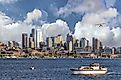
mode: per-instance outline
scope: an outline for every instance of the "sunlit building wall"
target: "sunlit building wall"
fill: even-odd
[[[41,29],[36,29],[36,48],[40,48],[40,42],[43,42],[42,33]]]

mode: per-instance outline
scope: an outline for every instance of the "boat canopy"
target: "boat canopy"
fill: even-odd
[[[91,64],[90,65],[90,66],[95,67],[100,66],[100,64],[98,63],[93,63]]]

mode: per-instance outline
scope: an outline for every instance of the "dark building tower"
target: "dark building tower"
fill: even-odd
[[[73,51],[73,35],[71,34],[67,34],[67,39],[66,37],[67,43],[67,50],[71,51],[69,52]]]
[[[35,30],[34,27],[31,31],[31,37],[35,38]],[[34,39],[33,38],[33,40],[34,40]]]
[[[96,38],[93,37],[92,40],[92,51],[95,52],[96,48]]]
[[[80,47],[84,49],[87,47],[87,42],[86,38],[81,38],[80,43]]]
[[[78,48],[80,47],[80,43],[78,39],[76,39],[74,44],[74,42],[73,41],[74,45],[74,49],[75,48],[79,47]]]
[[[23,33],[22,36],[22,48],[25,49],[28,47],[28,37],[27,33]]]
[[[46,40],[46,42],[47,48],[51,48],[52,46],[52,41],[51,37],[47,37]]]
[[[36,37],[36,32],[34,28],[31,30],[30,38],[31,36],[33,38],[34,46],[35,48],[36,41],[35,43],[36,39],[35,41]]]
[[[55,43],[54,45],[55,40],[54,42],[55,38],[53,37],[47,37],[46,40],[46,44],[48,48],[52,48],[53,47],[54,49],[55,45],[54,47]]]
[[[92,40],[92,46],[93,52],[100,52],[102,49],[102,45],[101,41],[96,38],[93,37]]]

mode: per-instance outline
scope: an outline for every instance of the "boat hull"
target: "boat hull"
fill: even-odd
[[[72,74],[76,74],[89,75],[103,75],[107,73],[107,70],[74,70],[73,68],[72,73]]]

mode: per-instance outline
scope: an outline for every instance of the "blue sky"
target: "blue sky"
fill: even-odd
[[[36,7],[36,9],[40,9],[42,11],[46,13],[46,14],[44,14],[45,16],[47,13],[47,18],[46,21],[51,22],[55,21],[55,20],[59,18],[53,14],[55,13],[53,11],[52,13],[51,6],[53,9],[54,6],[59,8],[60,7],[64,6],[67,2],[67,0],[62,0],[64,1],[58,0],[35,0],[37,1],[33,0],[18,0],[17,2],[9,4],[0,4],[0,10],[5,13],[7,13],[5,14],[16,20],[23,20],[25,17],[27,13],[33,11]]]
[[[19,41],[21,40],[21,38],[17,36],[21,36],[21,33],[24,32],[30,33],[30,29],[33,27],[37,27],[41,28],[42,31],[44,36],[54,36],[58,34],[62,34],[65,37],[67,33],[74,31],[75,31],[74,34],[78,40],[79,39],[82,37],[85,37],[90,40],[91,40],[91,37],[96,37],[100,39],[104,44],[110,46],[114,45],[117,46],[121,46],[121,41],[120,43],[121,38],[118,37],[121,37],[121,6],[121,0],[35,0],[0,0],[0,26],[1,30],[0,41],[14,40]],[[104,23],[102,28],[96,27],[98,26],[94,24],[101,24]],[[6,37],[4,36],[5,34],[9,36]]]
[[[10,17],[15,20],[23,20],[25,17],[27,13],[28,12],[32,11],[36,8],[39,9],[45,13],[46,13],[45,16],[47,13],[47,18],[45,20],[48,22],[53,22],[57,20],[58,18],[67,21],[70,28],[70,30],[74,31],[72,30],[74,30],[74,26],[78,20],[82,20],[81,19],[83,15],[83,14],[81,15],[77,13],[73,13],[65,17],[63,16],[56,16],[54,10],[52,10],[56,8],[58,9],[65,6],[67,4],[68,0],[35,0],[37,1],[33,0],[18,0],[12,3],[12,1],[13,1],[15,0],[10,0],[10,2],[9,3],[5,3],[5,0],[4,1],[4,3],[1,3],[0,6],[0,11],[4,12],[4,13]],[[115,2],[111,7],[115,7],[118,11],[120,14],[121,12],[121,8],[120,10],[121,6],[120,8],[121,4],[121,0],[106,0],[110,2],[112,1],[116,1]],[[77,0],[73,0],[73,2],[75,1]],[[79,0],[81,1],[83,0]]]

